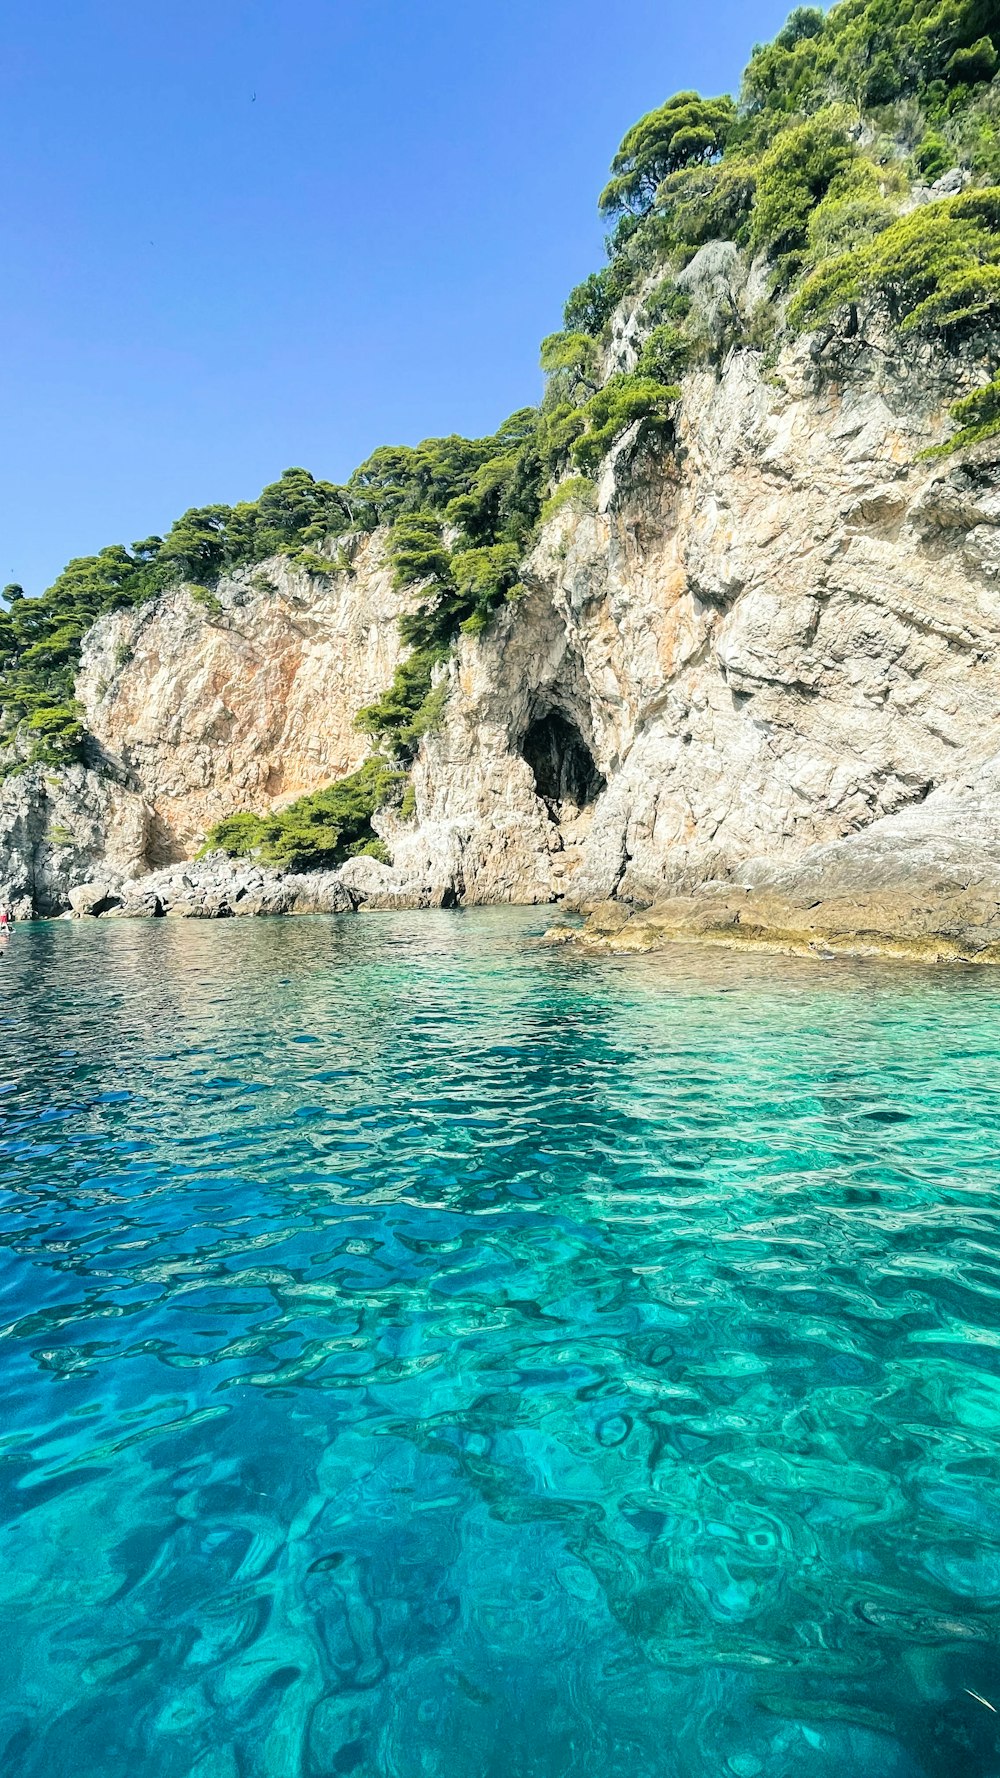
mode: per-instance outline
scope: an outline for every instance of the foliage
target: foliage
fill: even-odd
[[[565,328],[572,332],[579,331],[596,337],[600,336],[622,298],[632,285],[629,267],[624,262],[614,262],[599,272],[593,273],[571,291],[564,310]]]
[[[357,723],[400,760],[410,759],[423,736],[439,724],[448,692],[446,680],[433,687],[433,670],[445,660],[460,633],[481,634],[498,605],[521,596],[520,561],[537,523],[546,481],[566,460],[571,440],[585,423],[572,402],[558,402],[544,410],[518,410],[491,439],[475,441],[429,441],[419,448],[414,484],[407,485],[399,459],[395,462],[393,499],[398,516],[388,536],[396,588],[414,590],[414,603],[399,619],[400,638],[413,652],[398,666],[388,691],[358,714]],[[589,342],[567,344],[561,335],[553,354],[577,363],[589,351]],[[437,447],[446,446],[443,462]]]
[[[669,223],[675,241],[682,248],[695,248],[712,239],[732,239],[744,245],[748,238],[757,181],[757,164],[747,155],[735,154],[714,165],[694,167],[672,176],[663,183],[658,194],[658,208]]]
[[[843,118],[835,112],[825,112],[782,132],[763,156],[758,171],[750,243],[754,250],[764,248],[778,256],[801,251],[807,243],[810,215],[835,186],[843,187],[853,169],[856,150],[845,131]]]
[[[806,259],[812,263],[820,262],[856,248],[892,223],[908,187],[900,170],[880,168],[858,154],[831,184],[808,218]]]
[[[397,590],[428,580],[447,578],[450,570],[450,554],[443,540],[441,522],[431,513],[417,513],[398,521],[390,532],[389,547],[394,566],[392,583]]]
[[[685,90],[639,120],[623,139],[599,202],[602,212],[620,219],[608,243],[610,264],[575,288],[566,309],[566,329],[607,340],[612,314],[656,264],[668,273],[708,240],[725,239],[776,262],[781,282],[803,270],[822,271],[824,283],[838,286],[845,267],[833,263],[864,248],[895,226],[905,196],[907,164],[927,181],[960,164],[981,180],[1000,185],[1000,11],[995,0],[841,0],[827,11],[817,6],[797,6],[773,42],[755,49],[743,82],[741,108]],[[954,313],[987,300],[970,287],[967,303],[955,289]]]
[[[221,820],[209,832],[204,851],[220,850],[232,857],[247,857],[252,855],[260,844],[263,818],[250,812],[238,812]]]
[[[320,791],[301,797],[282,811],[261,816],[244,811],[225,818],[208,832],[204,850],[221,850],[234,857],[254,856],[270,866],[295,872],[336,866],[351,856],[366,855],[387,859],[388,855],[372,829],[372,816],[403,789],[403,775],[383,758],[375,754],[355,772]]]
[[[959,430],[943,444],[925,453],[925,457],[944,457],[958,449],[1000,436],[1000,376],[978,389],[953,405],[950,410],[951,417],[958,423]]]
[[[666,324],[678,326],[687,318],[691,308],[690,298],[678,286],[673,277],[668,276],[660,280],[646,296],[642,306],[642,321],[650,328]]]
[[[662,324],[651,331],[645,338],[637,362],[636,371],[639,376],[651,379],[663,385],[675,385],[687,367],[691,356],[691,346],[683,333],[675,327],[668,324]]]
[[[379,699],[359,711],[356,720],[358,727],[379,740],[396,759],[405,761],[411,758],[424,734],[440,720],[443,701],[432,686],[433,671],[446,657],[445,647],[415,650],[397,666],[391,686]]]
[[[680,389],[665,386],[653,377],[622,373],[611,378],[587,404],[584,410],[588,428],[573,444],[571,453],[573,461],[580,468],[595,469],[617,438],[637,420],[650,420],[658,431],[665,430],[670,418],[672,405],[679,397]]]
[[[512,541],[447,551],[439,522],[424,514],[419,520],[395,527],[390,540],[395,552],[397,586],[418,586],[421,600],[398,620],[401,638],[413,651],[397,668],[391,686],[377,701],[358,712],[357,724],[378,740],[398,759],[410,759],[424,734],[438,726],[447,696],[447,682],[432,687],[433,669],[445,660],[459,632],[481,634],[496,606],[519,595],[520,547]]]
[[[867,302],[881,302],[900,330],[948,333],[966,324],[1000,318],[1000,188],[987,188],[919,207],[899,219],[864,246],[823,264],[806,282],[789,307],[789,321],[796,326],[814,326],[833,317],[839,309]]]
[[[304,548],[296,551],[291,558],[297,566],[307,573],[322,578],[333,577],[340,569],[339,563],[323,556],[311,549]]]
[[[638,121],[626,134],[611,165],[612,177],[600,196],[599,209],[607,216],[627,211],[641,213],[649,209],[664,178],[689,166],[719,159],[736,121],[736,106],[728,96],[708,101],[693,91],[681,92]]]
[[[215,592],[210,588],[197,584],[191,584],[188,590],[193,601],[201,606],[208,612],[210,619],[215,619],[222,615],[224,607]]]
[[[454,610],[460,629],[470,633],[478,633],[485,628],[490,612],[501,602],[516,596],[519,586],[520,549],[514,543],[498,543],[493,545],[457,552],[451,557],[456,599]]]
[[[1000,58],[991,38],[985,35],[969,46],[957,48],[947,64],[946,73],[951,80],[968,85],[990,82],[997,72]]]
[[[547,336],[542,342],[540,353],[541,368],[551,378],[559,377],[558,388],[572,400],[584,398],[596,392],[600,382],[600,353],[595,339],[588,333],[578,330],[561,332]]]
[[[592,336],[582,332],[562,332],[547,336],[542,342],[540,350],[540,361],[542,369],[548,373],[564,370],[597,373],[597,351]]]
[[[954,157],[950,146],[944,135],[938,130],[928,130],[915,151],[914,160],[917,171],[925,180],[932,183],[953,165]]]
[[[786,115],[816,110],[832,96],[844,97],[859,107],[875,108],[910,92],[930,96],[932,104],[944,107],[949,86],[992,78],[990,53],[1000,28],[994,0],[843,0],[826,14],[814,8],[798,8],[773,43],[755,50],[744,79],[743,100],[749,114],[771,111]],[[931,92],[940,82],[941,92]]]
[[[547,523],[571,506],[593,509],[596,504],[596,490],[593,481],[583,476],[571,476],[560,482],[542,507],[541,518],[542,524]]]

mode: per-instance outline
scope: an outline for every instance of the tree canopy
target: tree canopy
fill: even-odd
[[[651,208],[662,180],[690,165],[711,162],[722,154],[736,121],[736,108],[732,98],[704,99],[694,91],[679,92],[660,107],[645,115],[627,132],[611,165],[612,177],[599,198],[600,213],[611,217],[624,211],[641,214]]]

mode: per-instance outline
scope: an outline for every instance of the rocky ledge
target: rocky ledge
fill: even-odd
[[[154,918],[164,916],[205,919],[251,916],[346,913],[362,908],[413,908],[433,905],[429,891],[412,883],[372,857],[356,857],[336,869],[306,873],[274,872],[250,860],[234,860],[222,853],[212,853],[196,861],[172,866],[128,881],[90,881],[68,892],[72,918]]]
[[[888,956],[914,961],[1000,965],[1000,762],[994,760],[977,781],[954,782],[931,794],[924,803],[877,822],[844,840],[809,849],[796,864],[782,869],[761,860],[748,863],[741,883],[707,883],[692,895],[674,895],[639,909],[611,901],[592,907],[583,927],[557,926],[549,934],[550,940],[617,952],[653,952],[677,941],[816,956]]]

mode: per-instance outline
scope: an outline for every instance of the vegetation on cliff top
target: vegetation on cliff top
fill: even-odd
[[[84,737],[73,690],[82,639],[95,618],[184,581],[221,618],[212,590],[225,572],[284,552],[313,574],[337,571],[329,540],[386,525],[397,587],[412,589],[413,603],[399,627],[411,651],[386,693],[357,718],[383,752],[404,765],[440,715],[445,692],[436,672],[461,633],[479,633],[499,605],[522,596],[521,565],[541,517],[558,510],[564,485],[577,497],[611,446],[633,425],[653,444],[669,442],[682,374],[692,362],[707,361],[735,344],[766,346],[784,328],[824,327],[854,339],[875,310],[902,331],[940,341],[979,341],[986,385],[954,408],[960,444],[1000,431],[994,331],[1000,317],[1000,11],[997,0],[842,0],[828,11],[800,5],[772,43],[754,49],[738,100],[681,92],[637,122],[624,136],[599,203],[611,226],[607,264],[571,291],[561,330],[541,345],[547,389],[538,408],[520,410],[487,439],[451,437],[377,450],[341,487],[289,469],[253,503],[191,509],[166,534],[73,562],[39,600],[10,587],[0,618],[0,738],[18,731],[20,755],[56,762],[78,754]],[[725,240],[768,267],[774,302],[709,320],[685,287],[685,269],[701,246]],[[371,835],[344,822],[331,852],[328,835],[342,818],[346,780],[329,792],[337,805],[302,808],[290,853],[314,862]],[[217,844],[244,844],[256,816],[216,829]],[[925,184],[954,169],[967,189],[939,198]],[[261,851],[280,844],[263,817],[253,843]],[[630,318],[626,338],[615,317]]]

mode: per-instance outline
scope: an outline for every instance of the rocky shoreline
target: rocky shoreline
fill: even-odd
[[[368,856],[355,857],[336,869],[304,873],[276,872],[247,859],[234,860],[217,851],[194,861],[175,865],[127,881],[92,880],[69,891],[70,912],[59,917],[139,919],[166,917],[204,919],[346,913],[362,908],[416,908],[446,904],[442,896],[434,903],[429,891],[410,884],[386,865]]]
[[[831,843],[811,847],[789,866],[760,855],[747,861],[738,880],[709,880],[688,891],[670,888],[648,900],[613,898],[592,902],[568,895],[560,906],[584,918],[582,925],[556,919],[547,940],[616,953],[649,953],[679,942],[823,957],[878,956],[921,962],[1000,964],[1000,759],[997,755],[976,773],[946,782],[920,802]],[[362,908],[412,910],[468,904],[450,888],[448,877],[415,858],[392,865],[361,855],[332,870],[299,874],[270,870],[251,858],[234,859],[219,852],[127,879],[109,872],[69,891],[70,918],[218,918],[352,912]]]
[[[406,812],[383,808],[373,824],[393,863],[358,857],[336,870],[296,875],[218,856],[188,861],[217,821],[241,809],[266,814],[355,770],[369,747],[355,714],[388,686],[401,654],[388,531],[357,540],[320,575],[282,556],[220,579],[209,608],[185,585],[99,619],[84,644],[76,692],[88,738],[83,759],[62,767],[0,759],[0,892],[19,916],[218,917],[508,903],[594,911],[582,942],[634,951],[686,941],[991,961],[1000,937],[1000,439],[985,440],[947,459],[927,458],[975,366],[924,349],[915,358],[886,332],[877,353],[816,357],[808,340],[788,341],[772,369],[751,348],[733,350],[717,374],[696,366],[686,374],[675,451],[657,451],[630,432],[610,452],[588,500],[568,499],[547,518],[522,566],[523,591],[439,668],[440,711],[412,760]],[[749,268],[725,250],[734,301],[747,299]],[[714,289],[720,257],[705,248],[691,263]]]
[[[900,909],[898,930],[890,931],[884,905],[875,896],[842,908],[822,904],[818,910],[805,910],[782,902],[779,898],[713,891],[697,897],[679,897],[631,912],[617,903],[606,903],[593,910],[581,928],[557,924],[546,936],[549,944],[575,943],[591,950],[648,955],[674,944],[694,944],[832,960],[841,957],[893,959],[918,963],[955,963],[1000,966],[1000,903],[993,905],[993,921],[998,937],[983,945],[966,929],[962,904],[935,910],[936,918],[925,918],[918,902]]]
[[[794,865],[782,867],[762,859],[748,861],[741,884],[709,882],[692,894],[668,895],[640,908],[609,900],[591,908],[582,929],[563,925],[553,928],[549,940],[622,953],[650,953],[676,941],[813,956],[881,956],[921,962],[957,962],[1000,966],[1000,764],[995,759],[973,778],[945,784],[922,802],[835,842],[808,849]]]

